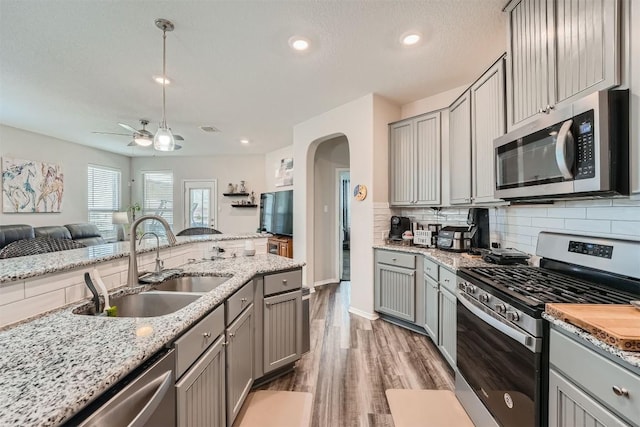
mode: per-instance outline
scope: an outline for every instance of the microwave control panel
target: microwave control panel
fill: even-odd
[[[574,126],[574,131],[576,147],[576,158],[575,162],[576,166],[575,175],[575,180],[591,178],[595,177],[595,169],[594,124],[594,111],[590,110],[573,118]]]

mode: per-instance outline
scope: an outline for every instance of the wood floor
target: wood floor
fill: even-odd
[[[300,391],[310,392],[314,395],[312,427],[394,426],[385,395],[385,390],[392,388],[425,389],[443,389],[454,390],[453,373],[430,339],[381,320],[371,321],[348,313],[350,282],[343,282],[338,285],[329,285],[319,288],[311,297],[311,350],[298,363],[294,372],[261,387],[261,389]]]

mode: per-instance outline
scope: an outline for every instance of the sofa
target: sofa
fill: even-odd
[[[106,243],[95,225],[87,223],[80,223],[61,226],[49,226],[35,227],[23,224],[5,225],[0,225],[0,258],[7,258],[79,248]]]

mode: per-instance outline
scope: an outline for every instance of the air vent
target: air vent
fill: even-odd
[[[200,129],[205,132],[210,133],[220,132],[220,130],[212,126],[200,126]]]

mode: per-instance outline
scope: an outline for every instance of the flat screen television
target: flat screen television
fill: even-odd
[[[288,190],[278,192],[262,193],[260,199],[260,229],[273,234],[293,236],[293,190]]]

